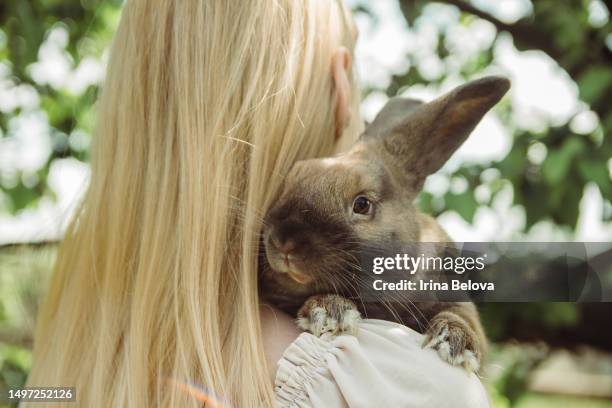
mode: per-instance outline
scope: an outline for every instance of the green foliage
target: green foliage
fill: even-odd
[[[492,396],[497,406],[504,407],[509,407],[516,406],[516,402],[525,395],[529,375],[543,360],[548,355],[548,350],[542,346],[526,345],[521,347],[517,345],[511,345],[507,346],[494,346],[491,351],[492,356],[498,364],[504,368],[501,372],[496,375],[491,381]]]
[[[561,407],[582,408],[608,408],[612,407],[612,402],[601,399],[587,399],[558,396],[543,395],[532,393],[528,393],[524,395],[517,401],[516,408],[557,408]]]
[[[16,388],[24,385],[31,366],[31,339],[34,325],[34,321],[40,299],[50,273],[50,269],[54,262],[56,250],[54,244],[40,247],[16,247],[0,248],[0,396],[5,388]]]
[[[482,321],[486,329],[488,337],[494,341],[504,340],[512,337],[512,330],[518,325],[522,325],[526,327],[538,327],[544,332],[550,332],[554,333],[557,329],[574,326],[579,322],[580,317],[576,303],[524,303],[520,304],[508,303],[488,303],[479,306]]]
[[[24,386],[31,364],[31,353],[29,350],[19,347],[4,344],[0,344],[0,389],[13,388]]]
[[[474,196],[474,192],[471,190],[465,190],[467,191],[457,194],[451,192],[447,192],[444,197],[445,203],[447,207],[453,209],[467,221],[471,223],[473,220],[478,204]]]
[[[468,1],[458,0],[445,0],[436,2],[456,7],[462,12],[461,23],[468,24],[476,16],[493,24],[498,32],[512,35],[515,46],[520,50],[539,50],[549,55],[574,81],[578,87],[580,98],[600,119],[600,125],[589,135],[575,134],[568,123],[536,132],[515,130],[513,147],[504,159],[485,166],[465,166],[456,173],[461,173],[467,168],[479,171],[489,168],[499,169],[499,180],[509,182],[514,193],[514,204],[523,206],[526,216],[526,230],[543,219],[571,229],[575,228],[579,212],[579,205],[586,183],[596,183],[609,207],[612,196],[612,184],[608,161],[612,156],[612,143],[608,135],[612,134],[612,53],[605,42],[612,32],[612,23],[608,20],[596,26],[589,19],[590,0],[568,1],[544,0],[533,2],[531,14],[514,23],[504,22]],[[454,210],[470,223],[479,204],[468,191],[459,195],[448,193],[439,201],[427,196],[421,200],[422,208],[438,214],[447,210]],[[413,64],[407,72],[395,75],[391,84],[385,91],[391,96],[408,86],[431,83],[420,75]],[[459,71],[466,79],[480,74],[492,62],[492,47],[484,50],[474,59],[465,63]],[[424,10],[431,0],[400,0],[401,9],[409,26],[417,26]],[[542,163],[532,163],[527,153],[530,147],[537,143],[545,144],[547,155]],[[444,61],[448,53],[440,45],[445,44],[447,33],[441,30],[437,54]],[[473,191],[485,183],[477,178],[469,178],[469,190]],[[608,211],[603,214],[604,221],[611,221],[612,214]],[[502,107],[498,111],[502,117],[507,116],[502,110],[512,106]],[[508,130],[515,127],[505,119]]]
[[[610,91],[612,88],[612,70],[609,65],[602,65],[589,66],[578,78],[578,83],[582,100],[590,104],[595,103],[605,97],[605,93]]]
[[[609,204],[612,191],[608,161],[612,155],[612,142],[605,136],[612,132],[612,55],[606,43],[612,27],[609,20],[594,26],[589,20],[590,0],[563,1],[547,0],[533,2],[531,13],[515,23],[506,23],[464,0],[448,0],[436,2],[457,7],[462,13],[458,24],[468,25],[481,18],[493,24],[499,33],[509,33],[520,50],[540,50],[557,61],[576,83],[580,97],[599,117],[601,125],[590,135],[575,135],[567,124],[535,132],[514,130],[514,144],[505,159],[482,166],[466,165],[450,177],[468,172],[477,176],[467,177],[468,190],[460,193],[449,192],[441,197],[424,197],[420,203],[437,215],[450,209],[457,212],[467,221],[472,223],[477,207],[491,205],[502,186],[509,184],[514,194],[514,204],[524,207],[527,229],[543,219],[571,229],[575,227],[578,215],[578,205],[586,183],[595,183]],[[11,0],[0,3],[0,63],[10,70],[9,80],[16,86],[25,85],[33,87],[40,101],[34,110],[43,112],[48,123],[53,146],[46,164],[33,174],[0,174],[0,210],[16,213],[25,208],[36,206],[41,197],[53,197],[53,191],[47,186],[47,176],[53,160],[71,156],[83,161],[89,160],[87,144],[72,143],[75,132],[89,139],[94,127],[95,115],[94,102],[98,94],[97,82],[77,94],[64,88],[36,82],[31,69],[41,57],[41,47],[53,29],[61,28],[68,33],[69,38],[64,50],[73,70],[87,58],[99,59],[109,43],[117,23],[122,0],[42,0],[24,1]],[[405,55],[411,63],[406,72],[395,74],[385,92],[391,96],[411,86],[421,84],[442,83],[448,72],[432,80],[421,76],[415,55]],[[493,44],[459,66],[459,74],[466,79],[482,74],[493,62]],[[399,0],[400,8],[410,28],[418,25],[425,9],[433,1],[425,0]],[[0,137],[11,137],[11,122],[25,113],[23,108],[16,106],[11,111],[0,111]],[[443,62],[456,58],[447,46],[448,30],[439,30],[436,53]],[[526,152],[536,143],[544,144],[548,153],[542,163],[531,163]],[[505,100],[496,110],[511,132],[515,128],[509,121],[512,105]],[[480,186],[487,186],[493,192],[486,202],[479,202],[473,192]],[[477,175],[487,167],[500,170],[496,180],[483,181]],[[368,2],[355,7],[354,12],[369,15],[375,24],[382,24],[371,11]],[[604,212],[605,221],[612,219],[611,211]]]
[[[89,137],[94,127],[94,104],[98,91],[98,83],[94,83],[83,90],[68,89],[64,86],[37,80],[32,68],[42,57],[44,45],[52,31],[59,29],[67,33],[69,39],[62,50],[62,58],[68,61],[70,70],[75,72],[83,61],[94,59],[99,61],[110,42],[118,21],[122,0],[38,0],[28,1],[8,0],[0,3],[0,72],[8,71],[5,84],[11,89],[26,89],[35,91],[37,101],[34,106],[22,106],[16,102],[11,108],[0,109],[0,138],[15,137],[12,126],[15,120],[32,112],[42,112],[49,129],[52,145],[47,163],[33,174],[23,172],[0,174],[0,210],[15,214],[23,209],[36,206],[41,197],[54,198],[52,190],[47,186],[47,177],[52,162],[58,158],[71,157],[84,161],[88,160],[88,147],[69,142],[73,134],[81,132]]]

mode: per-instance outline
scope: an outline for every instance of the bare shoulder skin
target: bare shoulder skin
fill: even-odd
[[[359,298],[359,285],[363,285],[365,272],[359,262],[365,249],[372,248],[404,248],[419,243],[446,243],[451,240],[433,218],[418,211],[414,204],[427,176],[437,171],[461,145],[482,118],[501,98],[510,87],[506,78],[488,77],[461,86],[429,103],[422,103],[409,99],[393,98],[368,127],[351,150],[335,157],[298,162],[288,175],[279,198],[266,217],[262,240],[265,257],[260,276],[261,295],[280,309],[298,318],[299,327],[318,335],[326,331],[354,333],[361,315],[400,322],[425,333],[424,346],[435,348],[443,359],[454,365],[460,365],[471,371],[477,371],[486,349],[486,341],[476,308],[470,303],[417,303],[398,301],[393,305]],[[435,245],[428,250],[439,251],[442,246]]]
[[[262,333],[264,333],[263,340],[264,350],[270,378],[272,385],[274,382],[277,369],[277,363],[281,358],[284,352],[287,348],[299,335],[302,331],[295,325],[295,318],[270,305],[263,303],[260,307],[260,317]]]

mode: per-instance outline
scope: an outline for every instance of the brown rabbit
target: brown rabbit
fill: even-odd
[[[279,199],[267,214],[262,239],[266,260],[260,278],[261,295],[271,303],[291,314],[297,314],[299,327],[318,335],[328,331],[335,333],[355,333],[360,316],[398,321],[426,334],[423,346],[435,348],[442,358],[454,365],[461,365],[472,372],[477,370],[486,349],[486,339],[473,303],[423,302],[414,304],[408,298],[398,302],[378,302],[360,298],[358,287],[366,273],[356,262],[366,247],[400,247],[420,242],[449,242],[449,238],[433,218],[417,211],[413,203],[427,176],[438,170],[465,140],[487,111],[497,103],[509,88],[509,80],[499,77],[487,77],[466,84],[425,105],[415,100],[394,98],[384,107],[350,151],[331,158],[315,159],[298,162],[289,173]]]

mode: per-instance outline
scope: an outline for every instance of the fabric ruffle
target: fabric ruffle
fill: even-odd
[[[327,371],[328,359],[338,347],[333,344],[333,337],[325,335],[319,338],[307,333],[302,333],[285,351],[278,365],[275,383],[276,402],[278,407],[297,407],[304,406],[309,400],[308,391],[317,380],[322,380],[325,372]]]
[[[443,361],[433,349],[422,349],[423,335],[402,325],[381,320],[365,319],[359,323],[359,329],[356,336],[347,335],[335,336],[326,334],[319,338],[309,333],[303,333],[286,349],[278,363],[275,385],[276,406],[280,408],[369,408],[374,406],[400,408],[488,408],[490,404],[484,388],[476,375],[468,373],[460,367],[454,367]]]

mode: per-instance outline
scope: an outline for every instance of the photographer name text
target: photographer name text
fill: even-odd
[[[495,291],[495,284],[491,282],[475,282],[470,280],[466,281],[462,281],[457,279],[451,280],[450,283],[446,282],[436,282],[432,280],[426,281],[421,279],[413,281],[404,279],[396,282],[387,282],[381,279],[373,281],[373,286],[374,290],[381,291],[449,291]]]

